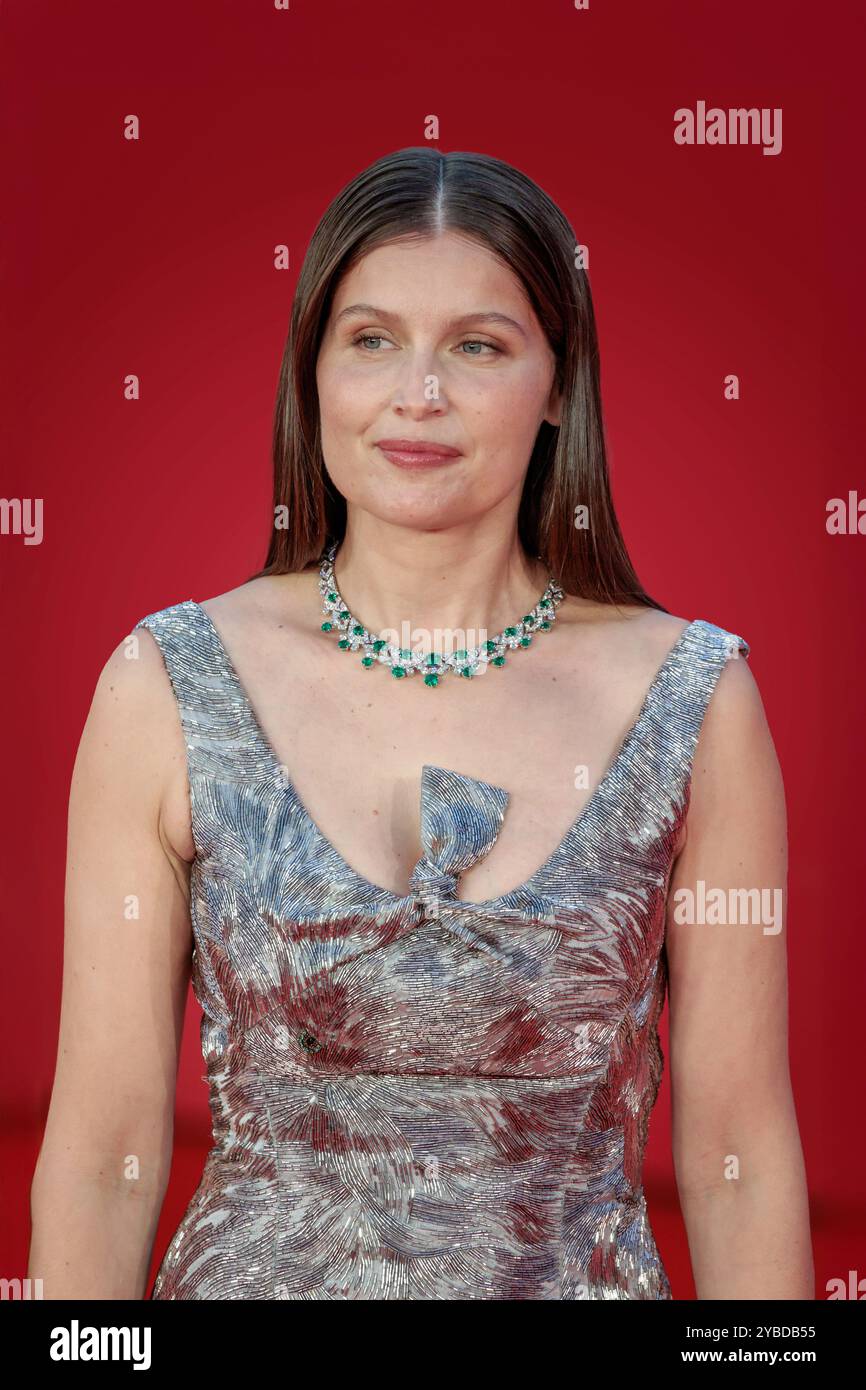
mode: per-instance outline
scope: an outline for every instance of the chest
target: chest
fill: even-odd
[[[276,666],[266,652],[244,651],[240,676],[253,717],[275,758],[285,769],[306,812],[350,867],[374,884],[400,895],[407,893],[410,875],[421,854],[421,769],[427,762],[495,784],[510,794],[500,831],[493,848],[460,876],[456,896],[475,901],[497,897],[524,883],[556,850],[610,768],[639,713],[647,683],[610,663],[579,670],[570,658],[564,631],[560,647],[515,654],[508,666],[468,679],[450,676],[433,690],[414,677],[397,681],[384,666],[366,672],[335,648],[314,649],[281,690],[273,677]]]

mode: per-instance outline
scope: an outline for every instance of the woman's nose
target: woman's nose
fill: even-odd
[[[412,353],[400,364],[400,378],[395,391],[395,401],[407,406],[428,406],[430,402],[441,402],[444,394],[444,385],[440,366],[432,350]]]

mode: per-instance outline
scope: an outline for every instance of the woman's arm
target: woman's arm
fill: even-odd
[[[709,704],[696,750],[685,844],[673,869],[668,906],[666,949],[670,974],[670,1057],[674,1162],[698,1299],[813,1299],[814,1281],[805,1172],[789,1073],[787,1030],[787,845],[784,785],[758,689],[745,659],[729,660]],[[713,925],[708,907],[701,918],[699,883],[707,894],[721,888],[734,923]],[[684,922],[681,889],[693,893],[696,911]]]
[[[100,674],[77,754],[70,791],[66,875],[63,989],[56,1071],[46,1127],[31,1189],[32,1234],[28,1275],[43,1280],[43,1298],[143,1299],[153,1242],[171,1162],[175,1084],[191,960],[188,868],[168,846],[163,821],[166,790],[185,772],[185,747],[176,705],[161,656],[151,635],[140,629],[137,659],[127,659],[121,642]]]

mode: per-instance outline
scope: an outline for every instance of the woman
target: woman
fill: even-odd
[[[785,887],[785,818],[782,779],[742,639],[707,621],[676,619],[645,593],[632,570],[611,503],[602,430],[597,342],[587,275],[573,264],[577,239],[562,213],[528,177],[491,157],[419,148],[381,158],[343,190],[317,227],[300,276],[280,381],[275,429],[275,525],[265,568],[245,583],[204,603],[187,600],[145,616],[105,664],[82,739],[71,794],[66,970],[58,1072],[33,1190],[32,1274],[44,1277],[47,1296],[141,1297],[171,1160],[175,1077],[189,971],[200,1003],[214,1139],[200,1183],[161,1264],[154,1299],[669,1299],[672,1292],[648,1222],[640,1169],[663,1062],[656,1027],[670,977],[674,1157],[699,1297],[812,1297],[805,1180],[787,1066],[784,934],[677,921],[682,889]]]

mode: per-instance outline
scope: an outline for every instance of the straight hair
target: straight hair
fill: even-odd
[[[518,513],[518,537],[528,556],[541,559],[566,593],[610,604],[641,604],[667,612],[640,584],[625,545],[612,501],[603,427],[597,331],[587,271],[578,265],[578,239],[561,209],[531,178],[502,160],[475,152],[444,152],[423,145],[402,149],[380,158],[353,178],[329,205],[314,232],[299,274],[279,376],[273,428],[273,523],[264,567],[247,579],[305,570],[346,533],[346,503],[328,476],[321,448],[316,365],[333,298],[342,277],[368,252],[393,240],[458,232],[491,249],[521,281],[556,358],[556,383],[563,397],[560,426],[541,423],[530,458]]]

